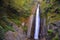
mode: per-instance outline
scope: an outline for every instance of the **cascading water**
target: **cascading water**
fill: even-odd
[[[39,4],[38,4],[36,12],[36,17],[35,28],[34,39],[40,39],[38,38],[39,34],[40,22],[40,18],[39,14],[40,16],[39,11]]]

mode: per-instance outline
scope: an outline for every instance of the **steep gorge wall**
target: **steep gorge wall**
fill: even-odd
[[[30,38],[31,36],[32,27],[35,27],[33,26],[32,26],[35,14],[36,9],[36,5],[37,4],[33,5],[31,12],[31,15],[29,16],[27,24],[28,28],[27,33],[27,37]]]

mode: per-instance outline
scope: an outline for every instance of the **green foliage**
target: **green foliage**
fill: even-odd
[[[57,35],[53,38],[51,39],[54,40],[59,40],[58,34],[55,34]]]
[[[15,8],[21,9],[22,11],[22,8],[26,10],[29,10],[30,6],[30,5],[32,2],[32,0],[11,0],[10,3],[11,6]]]
[[[12,21],[19,26],[21,25],[21,21],[17,19],[11,19],[11,21]]]
[[[12,24],[11,24],[6,20],[0,20],[1,21],[0,25],[2,26],[6,33],[8,30],[14,31],[13,26],[12,28]]]
[[[51,34],[53,31],[54,30],[48,30],[48,34]]]
[[[31,12],[30,13],[32,4],[33,1],[31,0],[11,0],[10,2],[10,6],[17,10],[19,13],[20,17],[24,17],[25,18],[29,16]]]
[[[54,31],[52,30],[48,30],[48,33],[52,33]]]
[[[47,4],[45,0],[41,3],[41,4],[42,16],[43,14],[45,18],[46,16],[47,21],[47,25],[50,23],[52,23],[56,21],[59,21],[60,19],[59,15],[60,17],[60,3],[59,5],[60,1],[58,0],[50,0]]]
[[[21,21],[20,18],[24,18],[24,19],[30,16],[32,4],[34,2],[31,0],[1,0],[0,3],[1,4],[0,7],[0,26],[1,24],[0,29],[0,40],[3,40],[5,32],[6,32],[10,30],[10,31],[14,31],[14,30],[12,26],[14,24],[10,23],[12,22],[18,25],[19,27],[21,25]],[[27,27],[26,26],[22,28],[24,29],[22,30],[27,31]]]
[[[25,31],[23,32],[27,32],[27,26],[23,26],[22,29]]]
[[[4,38],[5,33],[10,30],[10,31],[14,31],[14,28],[13,30],[12,26],[7,25],[5,26],[4,24],[4,28],[0,23],[1,27],[0,25],[0,40],[3,40]]]
[[[10,22],[7,17],[6,19],[6,16],[2,16],[4,17],[0,18],[0,40],[3,40],[4,38],[5,33],[10,30],[10,31],[14,31],[14,30],[11,24],[10,23]]]
[[[8,25],[6,25],[4,29],[5,29],[5,32],[10,31],[8,30],[13,31],[14,31],[13,27]]]
[[[58,40],[59,38],[58,37],[58,33],[54,33],[54,31],[50,29],[49,31],[48,29],[48,36],[50,36],[50,39],[53,40]]]
[[[44,17],[47,21],[47,25],[51,24],[49,23],[54,23],[56,21],[60,21],[60,0],[49,0],[49,2],[45,2],[47,1],[45,0],[43,2],[42,1],[40,5],[42,6],[40,6],[41,8],[43,19]],[[54,32],[51,28],[49,31],[48,29],[48,35],[51,40],[58,40],[58,33],[57,32],[55,33],[54,34],[55,30]]]
[[[4,39],[4,35],[5,31],[1,25],[0,28],[0,40],[3,40]]]

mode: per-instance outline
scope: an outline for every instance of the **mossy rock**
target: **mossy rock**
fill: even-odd
[[[52,33],[54,31],[52,30],[48,30],[48,33]]]

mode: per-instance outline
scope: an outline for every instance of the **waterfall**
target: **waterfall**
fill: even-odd
[[[39,14],[40,16],[39,11],[39,4],[38,4],[36,12],[36,17],[35,21],[36,19],[35,24],[35,28],[34,39],[38,39],[39,34],[40,22],[40,18]]]

